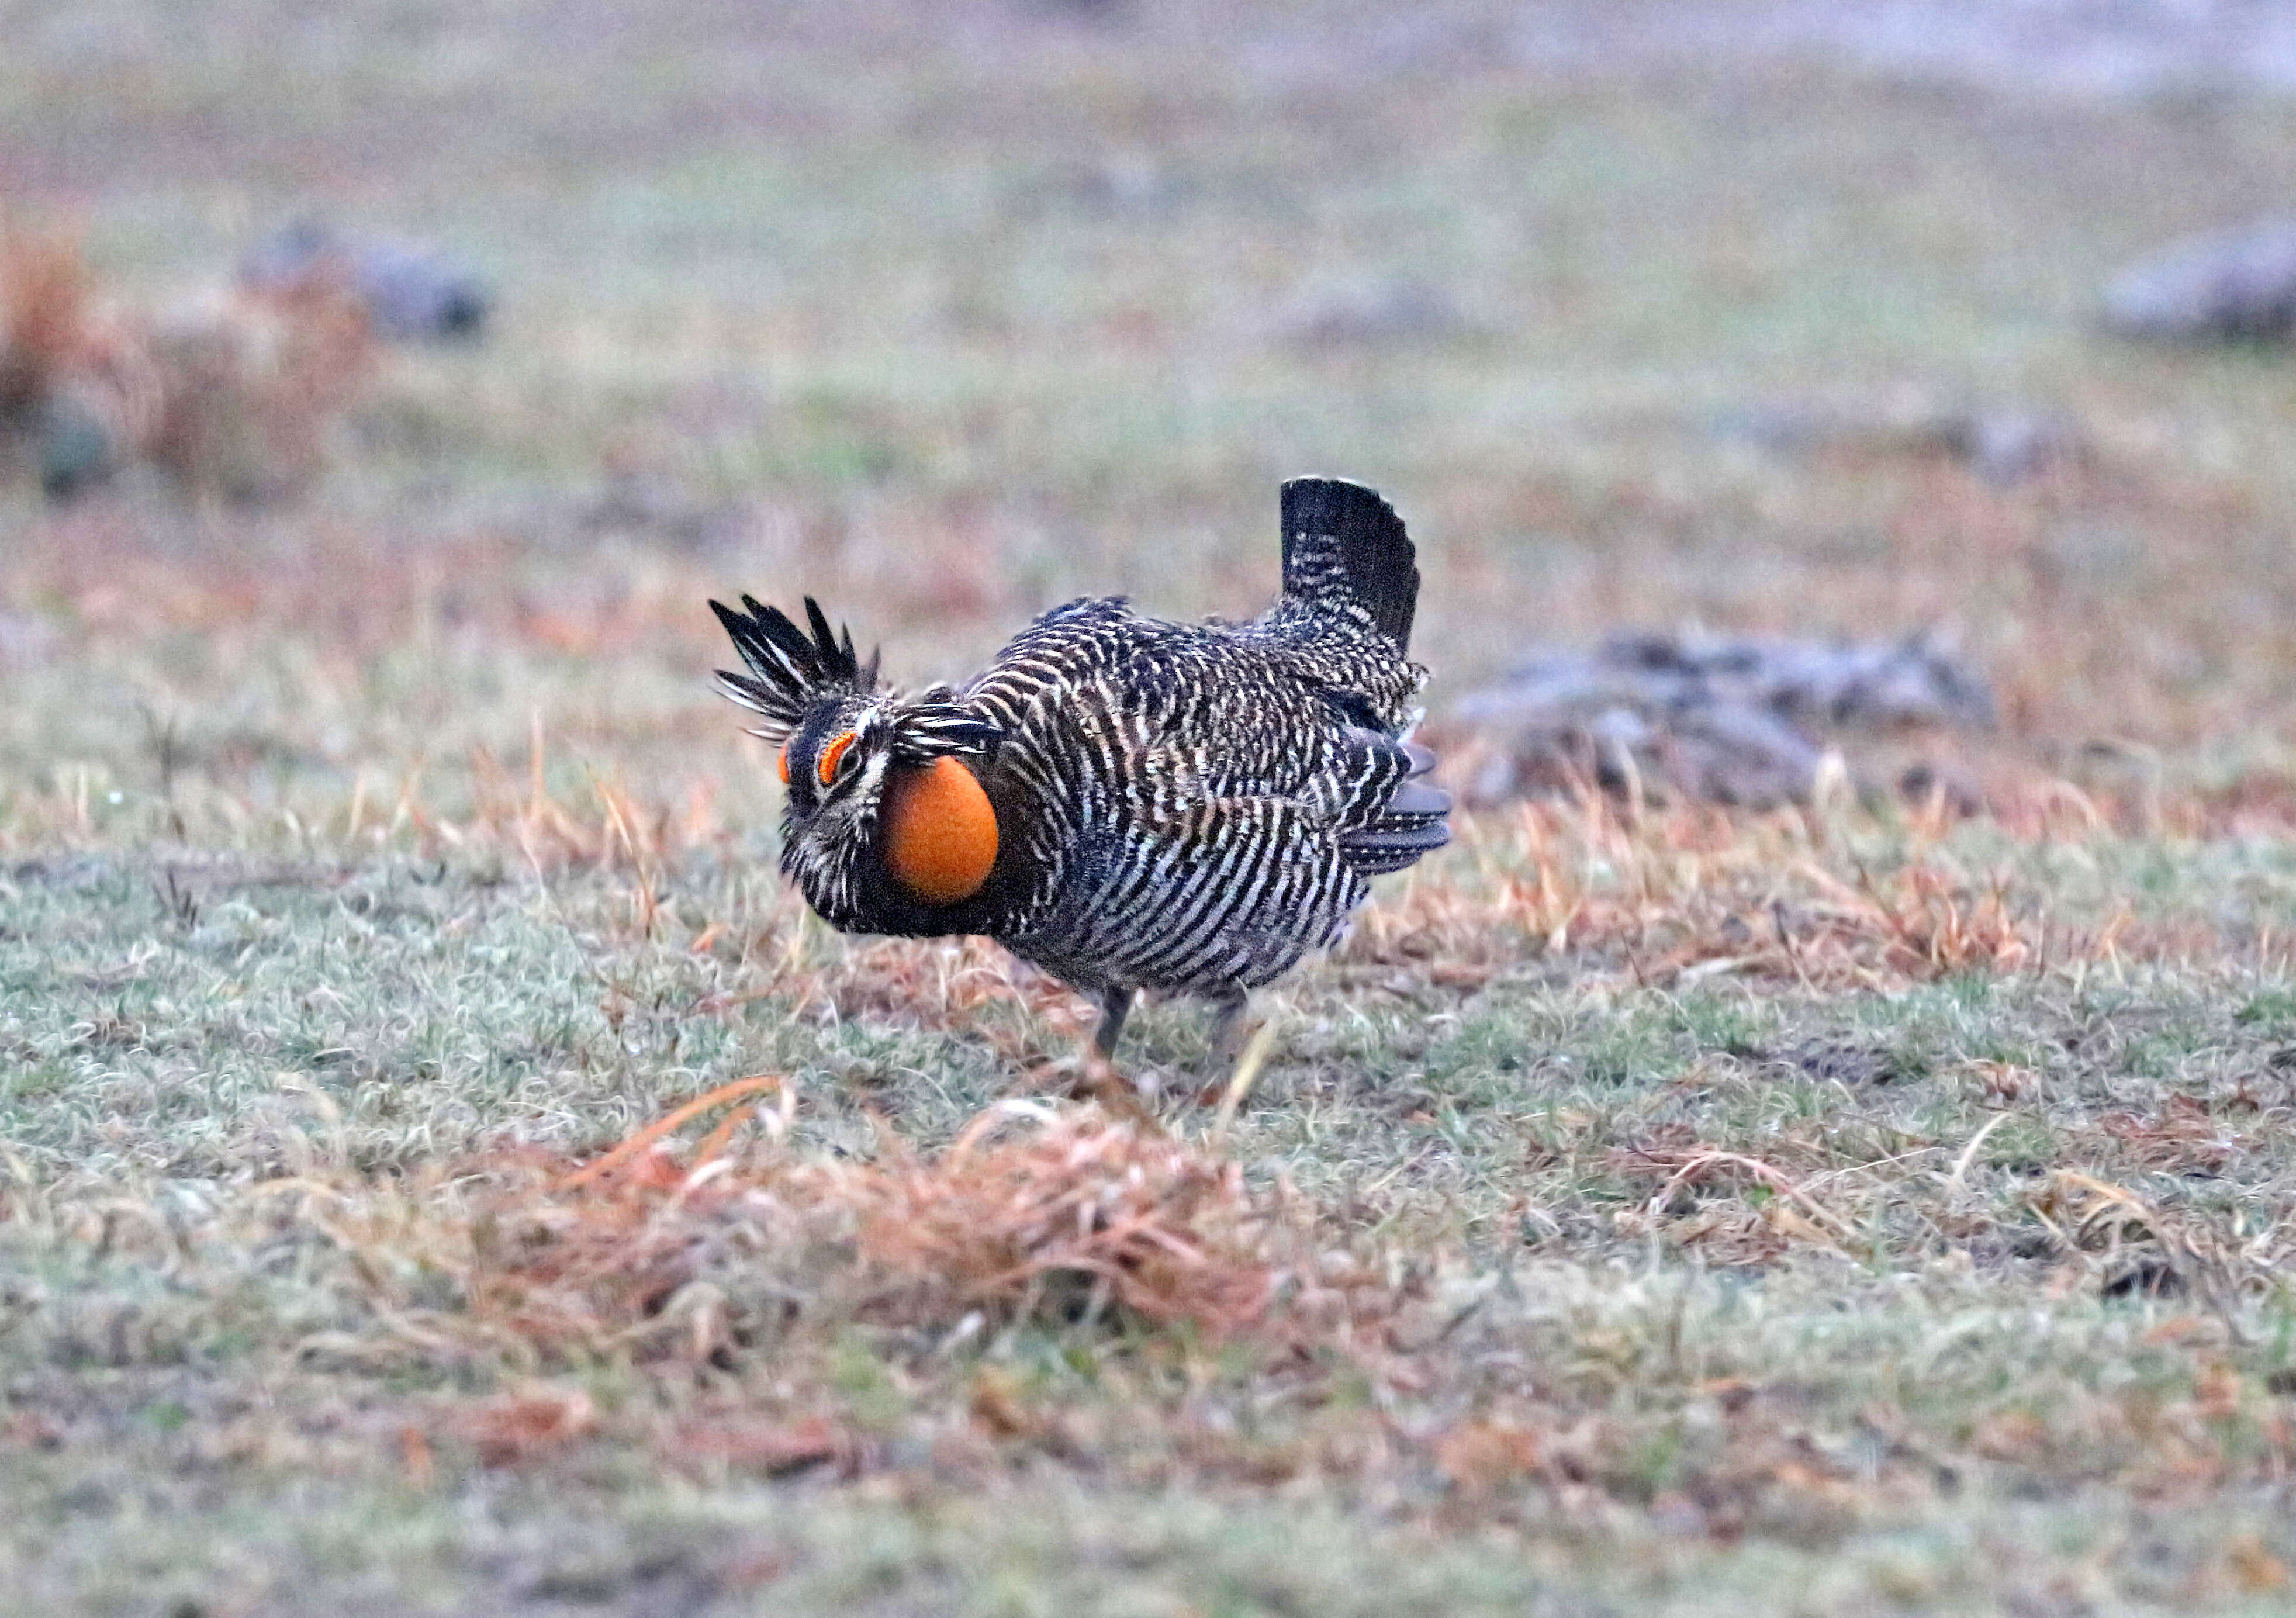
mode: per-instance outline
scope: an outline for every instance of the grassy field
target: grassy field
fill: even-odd
[[[2296,1132],[2294,369],[2276,351],[2149,352],[2095,334],[2093,289],[2128,253],[2284,199],[2296,177],[2296,107],[2257,94],[2030,100],[1824,69],[1513,65],[1506,7],[1136,6],[1099,21],[1043,6],[622,9],[598,2],[0,4],[0,201],[79,223],[103,286],[133,307],[222,277],[250,234],[304,207],[455,243],[499,283],[501,323],[480,349],[393,354],[308,498],[253,509],[186,499],[143,474],[67,508],[0,489],[0,1611],[32,1613],[1743,1614],[2282,1612],[2296,1600]],[[1068,1098],[1083,1007],[984,945],[849,940],[826,932],[775,878],[772,772],[706,679],[723,654],[707,595],[819,594],[906,681],[962,674],[1042,606],[1111,590],[1176,614],[1253,612],[1274,586],[1275,482],[1310,469],[1378,483],[1419,537],[1435,709],[1528,652],[1629,626],[1954,635],[1997,686],[2003,721],[1962,759],[1990,813],[1835,797],[1772,816],[1583,802],[1494,808],[1375,901],[1348,945],[1267,997],[1274,1038],[1250,1092],[1210,1102],[1201,1012],[1152,1006],[1126,1046],[1155,1128]],[[2039,409],[2077,424],[2081,452],[2006,489],[1917,446],[1775,454],[1717,424],[1782,404],[1895,409],[1908,401]]]

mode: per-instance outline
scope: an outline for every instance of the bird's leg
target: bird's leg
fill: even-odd
[[[1101,991],[1102,1017],[1093,1039],[1094,1051],[1104,1060],[1111,1060],[1123,1027],[1134,1003],[1136,991],[1128,988],[1108,987]]]
[[[1210,1055],[1215,1069],[1231,1069],[1243,1049],[1247,1034],[1248,990],[1234,987],[1219,994],[1214,1000],[1214,1016],[1210,1031]]]
[[[1082,1054],[1079,1091],[1100,1102],[1107,1110],[1157,1133],[1162,1132],[1133,1084],[1118,1071],[1111,1058],[1123,1026],[1135,1000],[1135,990],[1111,987],[1101,990],[1102,1018],[1092,1040]]]

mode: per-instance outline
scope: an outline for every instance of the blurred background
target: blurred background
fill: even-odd
[[[1410,521],[1427,576],[1417,645],[1456,783],[1480,801],[1587,786],[1759,803],[1808,795],[1835,746],[1861,791],[2011,815],[2040,801],[2203,829],[2287,818],[2296,413],[2296,18],[2263,0],[1702,0],[1207,4],[1180,0],[970,0],[929,5],[381,0],[0,0],[0,835],[16,846],[86,839],[456,841],[511,797],[609,784],[668,838],[745,835],[771,812],[764,763],[705,679],[724,656],[707,595],[819,596],[906,682],[966,674],[1030,613],[1078,594],[1123,592],[1170,614],[1255,612],[1274,589],[1276,482],[1312,470],[1377,484]]]

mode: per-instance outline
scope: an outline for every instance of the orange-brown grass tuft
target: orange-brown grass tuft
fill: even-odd
[[[373,377],[378,358],[364,306],[349,290],[323,280],[272,294],[234,292],[155,324],[147,341],[164,403],[142,453],[190,492],[245,501],[291,497],[306,491],[324,468],[336,425],[364,394]]]
[[[929,1341],[1021,1323],[1182,1330],[1202,1341],[1230,1340],[1261,1329],[1303,1246],[1290,1204],[1247,1188],[1234,1162],[1096,1111],[1010,1101],[980,1116],[947,1148],[927,1153],[885,1129],[875,1162],[805,1161],[785,1150],[794,1091],[763,1077],[722,1088],[676,1111],[581,1167],[521,1149],[463,1166],[490,1187],[468,1203],[402,1205],[366,1194],[344,1197],[326,1224],[401,1339],[428,1351],[449,1348],[528,1368],[617,1359],[718,1360],[749,1348],[800,1340],[820,1343],[857,1326]],[[459,1309],[419,1311],[399,1277],[442,1271],[455,1277]],[[682,1154],[668,1144],[674,1131],[730,1106],[698,1146]],[[765,1144],[737,1152],[731,1142],[768,1096]]]
[[[0,423],[19,418],[45,400],[61,377],[80,360],[88,335],[90,280],[77,242],[59,233],[37,233],[0,221]]]
[[[1033,1104],[1013,1103],[976,1121],[947,1152],[929,1160],[894,1140],[881,1165],[837,1170],[833,1195],[854,1210],[858,1256],[890,1283],[882,1308],[902,1323],[941,1325],[978,1310],[993,1322],[1038,1317],[1098,1319],[1113,1310],[1151,1326],[1185,1325],[1215,1339],[1238,1335],[1263,1319],[1277,1277],[1267,1241],[1268,1212],[1246,1195],[1239,1168],[1164,1136],[1090,1113],[1054,1113]],[[1011,1122],[1022,1123],[1021,1133],[996,1138]]]
[[[545,739],[537,721],[533,727],[526,781],[518,781],[490,753],[481,750],[471,758],[475,801],[471,817],[459,822],[431,815],[409,793],[407,813],[428,846],[461,850],[478,846],[515,851],[527,865],[546,872],[571,868],[631,869],[648,881],[665,858],[724,839],[726,833],[711,784],[704,780],[690,784],[682,802],[641,801],[619,782],[590,776],[584,794],[570,800],[546,784]],[[650,885],[636,899],[642,931],[651,931],[653,900]]]

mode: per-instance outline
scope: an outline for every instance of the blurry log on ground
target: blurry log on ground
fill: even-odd
[[[2296,327],[2296,218],[2260,218],[2241,228],[2186,238],[2124,269],[2104,289],[2103,318],[2109,330],[2131,338],[2186,342],[2234,342],[2284,338]]]
[[[1890,644],[1726,638],[1687,633],[1617,635],[1592,651],[1545,654],[1455,704],[1445,723],[1469,801],[1486,805],[1523,796],[1574,793],[1591,784],[1614,793],[1758,807],[1808,800],[1830,748],[1854,754],[1857,741],[1992,725],[1994,701],[1983,678],[1924,634]],[[1943,779],[1933,768],[1911,777],[1924,791]]]
[[[241,265],[241,283],[253,292],[270,296],[307,292],[316,287],[332,287],[352,296],[363,306],[373,336],[386,341],[472,342],[483,336],[493,306],[493,292],[477,273],[424,244],[348,233],[316,221],[302,220],[286,226],[258,242]]]
[[[1310,349],[1434,344],[1478,335],[1478,326],[1445,287],[1420,278],[1407,276],[1346,279],[1316,283],[1300,293],[1275,317],[1275,334],[1282,342]]]
[[[1956,462],[1995,488],[2008,488],[2084,460],[2087,448],[2077,424],[2054,409],[2021,404],[1942,405],[1917,400],[1864,404],[1788,399],[1726,411],[1710,419],[1710,430],[1718,437],[1749,442],[1774,454],[1804,459],[1931,456]]]

